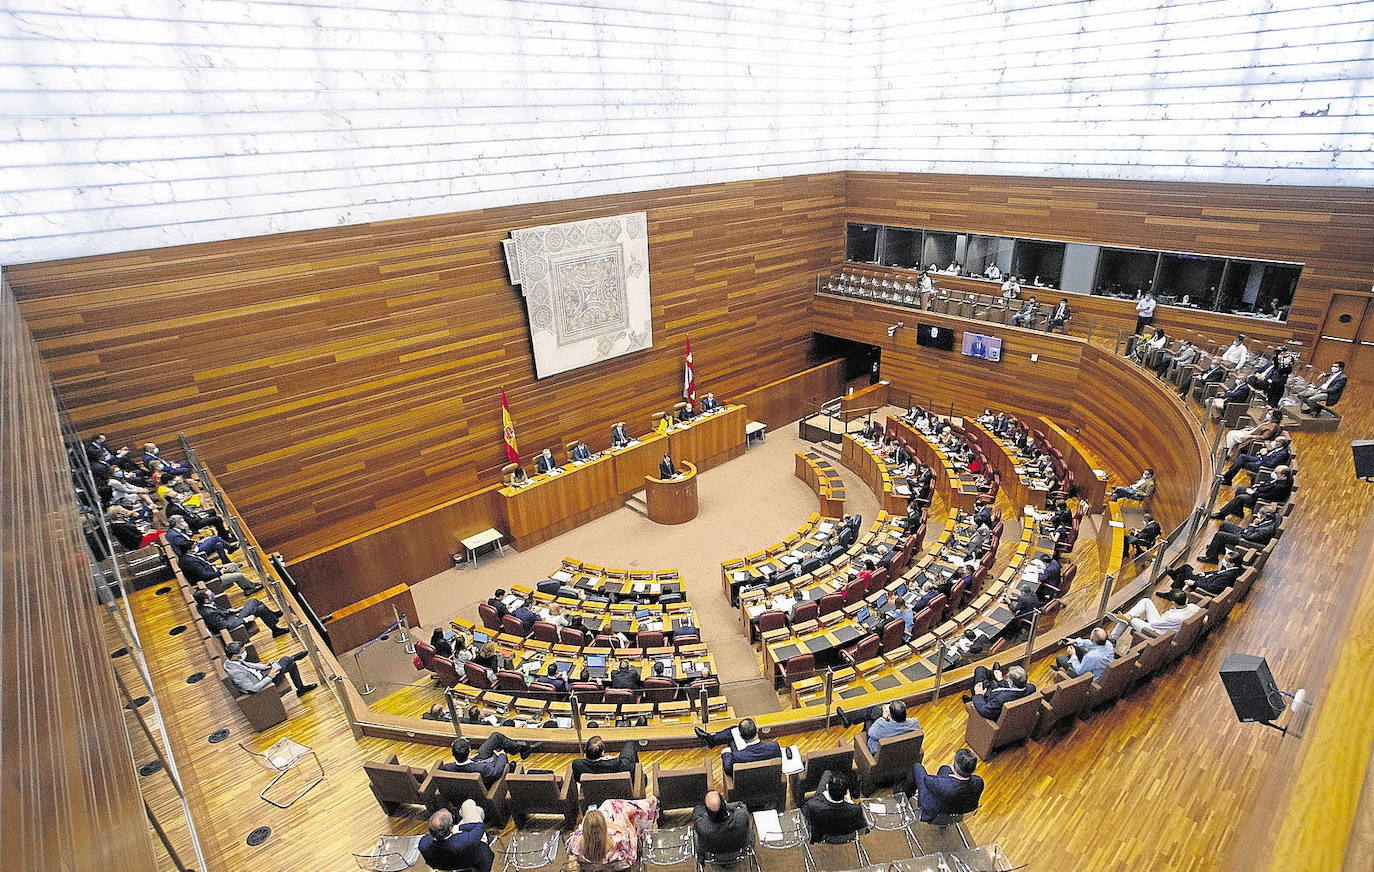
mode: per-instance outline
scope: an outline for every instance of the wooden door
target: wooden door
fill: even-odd
[[[1332,297],[1313,356],[1313,361],[1318,372],[1325,370],[1333,361],[1344,360],[1351,378],[1363,380],[1374,378],[1374,295],[1336,293]]]

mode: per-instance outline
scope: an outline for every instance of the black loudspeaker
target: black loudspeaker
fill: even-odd
[[[1227,656],[1220,669],[1220,676],[1239,720],[1244,723],[1253,722],[1270,722],[1279,716],[1284,708],[1283,697],[1273,679],[1266,661],[1261,657],[1233,652]]]
[[[1359,478],[1365,479],[1374,478],[1374,440],[1358,440],[1352,441],[1351,445],[1355,474]]]

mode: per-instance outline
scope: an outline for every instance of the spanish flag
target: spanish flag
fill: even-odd
[[[514,427],[504,388],[501,389],[501,404],[504,446],[509,462],[519,464],[520,460]]]

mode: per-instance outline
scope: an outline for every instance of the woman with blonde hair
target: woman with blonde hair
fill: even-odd
[[[610,799],[585,814],[581,824],[568,838],[567,846],[568,854],[567,872],[624,872],[638,863],[638,848],[643,834],[651,829],[659,814],[658,799],[652,796],[642,800]]]

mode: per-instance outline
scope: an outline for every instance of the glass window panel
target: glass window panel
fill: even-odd
[[[1058,289],[1062,275],[1065,252],[1065,243],[1018,239],[1015,242],[1012,272],[1024,284]]]
[[[921,231],[906,228],[884,227],[882,231],[881,260],[884,265],[905,268],[919,268],[919,252]]]
[[[1094,276],[1097,265],[1100,249],[1097,245],[1074,243],[1066,243],[1065,254],[1060,286],[1061,290],[1088,294],[1092,293]]]
[[[956,259],[957,233],[926,231],[924,235],[924,241],[921,260],[923,266],[940,270],[947,270]]]
[[[1300,266],[1256,261],[1230,260],[1213,309],[1217,311],[1245,315],[1261,315],[1286,320],[1293,296],[1301,271]]]
[[[853,262],[868,263],[877,263],[877,247],[880,225],[856,224],[847,224],[846,253],[846,260]]]
[[[996,266],[995,273],[997,277],[1010,274],[1012,266],[1012,259],[1014,244],[1014,239],[1004,237],[980,235],[968,236],[965,258],[963,262],[966,272],[971,275],[980,276],[989,276],[989,267]]]
[[[1160,304],[1199,308],[1210,308],[1217,295],[1225,268],[1225,259],[1186,254],[1166,253],[1160,257],[1156,291]]]
[[[1135,298],[1152,287],[1158,256],[1157,252],[1126,249],[1102,248],[1093,293],[1100,295]]]

